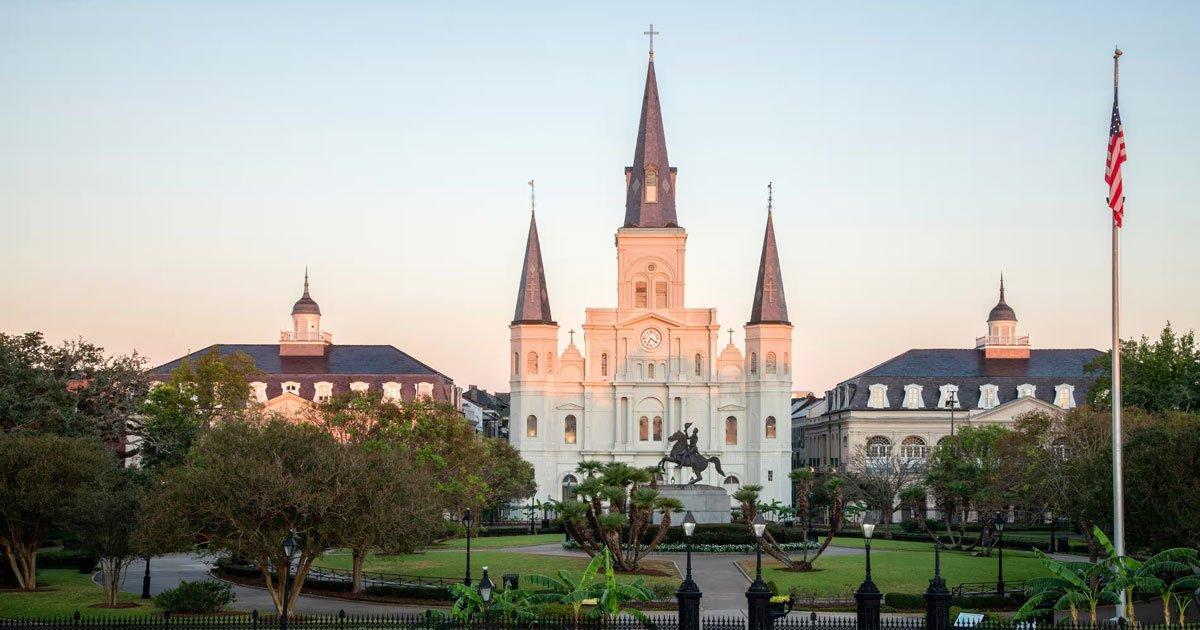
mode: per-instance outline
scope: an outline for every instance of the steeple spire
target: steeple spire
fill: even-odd
[[[768,184],[768,213],[751,318],[748,324],[779,323],[789,324],[786,302],[773,225],[773,183]]]
[[[304,277],[303,293],[300,299],[296,301],[293,307],[292,315],[304,314],[317,315],[321,314],[319,306],[310,296],[309,287],[309,276],[307,267],[306,265]]]
[[[624,227],[678,227],[675,204],[675,170],[669,166],[652,52],[649,61],[633,164],[626,169],[627,197]]]
[[[531,217],[521,277],[515,309],[513,324],[554,324],[550,309],[536,222],[534,190],[534,182],[530,179],[529,184],[531,192]]]

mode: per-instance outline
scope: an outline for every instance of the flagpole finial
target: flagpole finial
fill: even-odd
[[[1114,47],[1114,59],[1118,58],[1123,55],[1123,51],[1116,47]]]

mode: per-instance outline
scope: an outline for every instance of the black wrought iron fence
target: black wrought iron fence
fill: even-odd
[[[650,616],[643,622],[631,616],[621,616],[605,618],[546,616],[527,618],[488,617],[478,616],[469,620],[455,619],[445,613],[430,613],[422,614],[372,615],[302,615],[290,618],[287,625],[290,630],[534,630],[680,630],[677,616],[673,614]],[[278,617],[258,614],[230,616],[169,616],[114,618],[87,617],[77,613],[74,617],[15,620],[0,620],[0,630],[58,630],[81,629],[104,630],[271,630],[280,627]],[[744,619],[739,626],[732,620],[718,620],[704,627],[708,630],[745,630]]]
[[[365,586],[409,586],[432,587],[448,587],[454,584],[462,584],[462,578],[454,578],[408,575],[395,573],[377,572],[370,572],[364,571],[361,576]],[[352,571],[320,567],[311,567],[308,576],[322,581],[341,582],[351,583],[352,579]]]
[[[999,589],[996,581],[984,582],[965,582],[953,587],[951,591],[953,595],[960,597],[1012,596],[1023,595],[1025,590],[1025,581],[1006,581],[1003,593]]]

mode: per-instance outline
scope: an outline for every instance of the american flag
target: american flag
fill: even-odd
[[[1121,166],[1127,160],[1125,141],[1118,108],[1117,94],[1114,88],[1114,99],[1110,129],[1110,136],[1106,164],[1105,181],[1109,186],[1108,204],[1112,210],[1114,226],[1121,227],[1123,223],[1124,203]]]

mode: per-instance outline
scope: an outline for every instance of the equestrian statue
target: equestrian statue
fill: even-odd
[[[692,469],[694,477],[687,485],[692,485],[702,480],[703,473],[711,463],[723,478],[724,474],[718,457],[705,457],[698,450],[698,429],[693,427],[690,437],[687,429],[693,425],[688,422],[681,431],[677,431],[668,438],[669,442],[673,443],[670,453],[661,459],[658,465],[659,472],[665,472],[665,464],[669,462],[681,467],[688,467]]]

